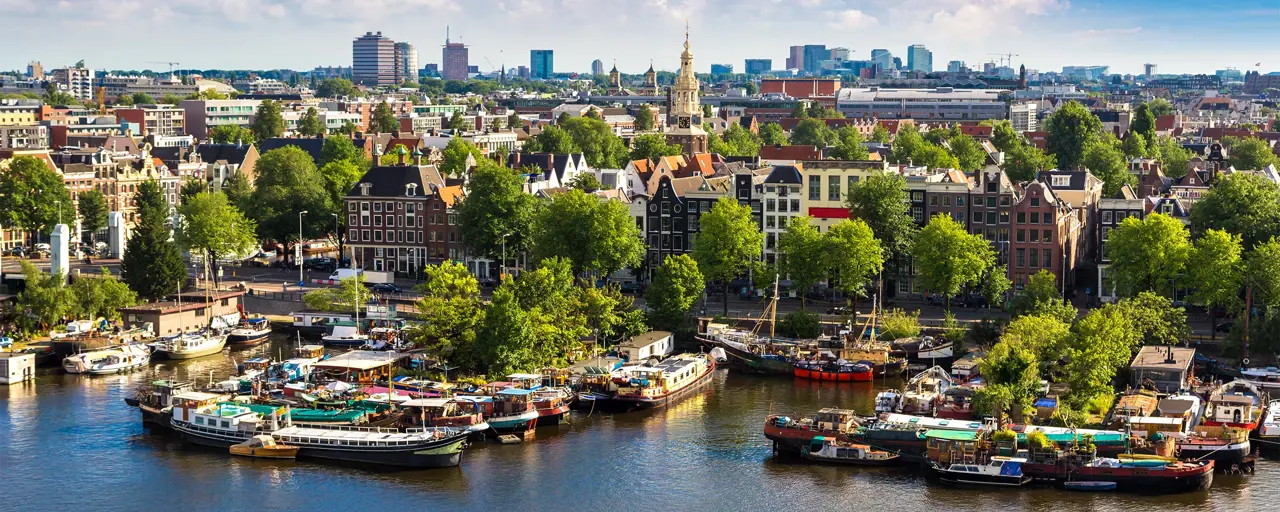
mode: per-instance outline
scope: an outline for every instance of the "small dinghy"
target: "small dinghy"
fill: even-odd
[[[231,445],[229,449],[230,454],[250,457],[274,459],[293,459],[297,457],[298,447],[285,445],[276,443],[273,437],[269,435],[257,435],[241,443]]]
[[[518,436],[510,434],[507,434],[498,436],[498,439],[501,444],[518,444],[522,442],[522,439]]]
[[[1073,481],[1063,483],[1065,490],[1092,492],[1111,491],[1116,489],[1118,485],[1114,482],[1098,481]]]

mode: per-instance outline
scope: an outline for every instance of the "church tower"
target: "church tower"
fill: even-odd
[[[708,136],[701,126],[701,111],[699,99],[699,82],[694,73],[693,66],[693,54],[691,50],[686,26],[686,39],[681,57],[681,66],[670,96],[669,116],[674,119],[674,128],[669,130],[666,137],[668,142],[682,146],[684,154],[706,153],[708,145]]]
[[[656,80],[656,73],[651,62],[650,68],[645,74],[645,86],[644,84],[645,92],[642,94],[651,95],[658,95],[660,92]]]
[[[620,79],[620,74],[616,67],[616,60],[609,74],[609,86],[608,90],[609,94],[618,94],[622,89]]]

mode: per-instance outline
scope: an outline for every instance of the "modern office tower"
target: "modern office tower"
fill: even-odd
[[[554,74],[553,55],[553,50],[530,50],[530,71],[532,79],[541,79],[545,80],[553,78]]]
[[[396,53],[395,42],[388,38],[382,36],[381,32],[368,32],[353,41],[353,65],[352,72],[353,82],[369,86],[388,85],[396,83]]]
[[[917,44],[908,47],[907,52],[908,62],[907,66],[909,70],[927,73],[932,72],[932,53],[923,44]]]
[[[462,43],[454,43],[450,41],[447,28],[446,43],[443,48],[441,71],[442,78],[449,80],[466,80],[468,76],[468,72],[470,67],[467,47]]]

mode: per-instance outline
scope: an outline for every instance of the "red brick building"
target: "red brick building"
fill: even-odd
[[[814,77],[810,78],[787,78],[761,79],[760,94],[783,94],[799,99],[827,98],[832,99],[841,88],[841,81],[837,78],[825,78]]]

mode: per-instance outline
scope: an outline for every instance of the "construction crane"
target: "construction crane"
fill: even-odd
[[[1012,63],[1012,58],[1015,57],[1020,56],[1020,54],[1008,53],[988,53],[988,55],[992,55],[997,56],[1002,58],[997,60],[1005,66],[1011,67]]]
[[[169,65],[169,73],[171,80],[174,76],[174,67],[181,63],[175,62],[153,61],[148,61],[148,63],[165,64]]]

